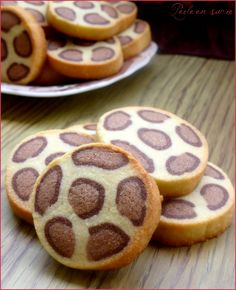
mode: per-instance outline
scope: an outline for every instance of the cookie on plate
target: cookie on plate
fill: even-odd
[[[33,194],[33,216],[35,228],[40,241],[49,254],[59,262],[70,267],[80,269],[112,269],[127,265],[146,247],[157,226],[161,208],[160,197],[157,185],[134,158],[130,154],[115,146],[97,143],[89,145],[83,145],[59,159],[52,162],[38,179]]]
[[[120,147],[130,152],[139,160],[146,170],[156,181],[160,191],[163,196],[178,196],[188,194],[196,187],[202,176],[207,165],[208,157],[208,145],[204,136],[193,126],[184,120],[169,112],[154,108],[148,107],[126,107],[113,110],[104,114],[99,120],[97,127],[97,138],[100,142],[109,143]]]
[[[50,65],[57,71],[69,77],[84,79],[99,79],[114,75],[120,70],[123,64],[123,56],[119,40],[115,37],[102,41],[95,42],[72,38],[72,39],[63,38],[63,35],[56,35],[48,41],[48,57]]]
[[[135,20],[136,19],[138,10],[136,5],[135,4],[135,3],[127,1],[112,1],[111,4],[115,7],[118,12],[119,28],[119,32],[120,32],[126,29],[131,25],[132,25]]]
[[[159,225],[152,238],[164,244],[172,246],[188,246],[217,236],[223,232],[232,222],[234,207],[234,189],[227,175],[219,168],[211,163],[208,163],[205,173],[196,189],[190,194],[180,198],[166,199],[162,204],[162,213]]]
[[[118,18],[119,14],[115,8],[110,3],[103,1],[50,1],[49,5],[48,14],[48,21],[54,28],[63,33],[70,36],[90,40],[103,40],[111,37],[118,33],[119,29],[119,23]]]
[[[67,128],[70,129],[76,129],[80,131],[82,133],[88,134],[94,136],[96,136],[96,130],[97,124],[95,123],[85,123],[87,124],[82,124],[74,125]]]
[[[119,34],[118,37],[121,43],[123,53],[124,57],[125,60],[135,56],[142,52],[142,51],[150,45],[151,41],[151,32],[149,24],[145,21],[137,19],[129,28]]]
[[[82,144],[91,143],[95,140],[93,137],[89,135],[80,133],[80,131],[73,129],[75,130],[49,130],[34,134],[26,138],[15,147],[9,157],[6,170],[6,190],[8,197],[9,203],[16,215],[30,223],[32,223],[32,212],[30,204],[32,190],[37,178],[50,162],[56,158],[60,157],[69,151]]]
[[[48,1],[1,1],[1,6],[18,6],[23,8],[29,12],[34,16],[36,20],[40,25],[44,27],[48,26],[47,19],[46,15],[48,6]]]
[[[2,68],[1,73],[3,82],[21,84],[27,84],[36,78],[40,72],[46,58],[46,41],[43,30],[33,16],[22,8],[13,6],[3,6],[1,9],[1,30],[2,34],[1,39],[1,64]]]

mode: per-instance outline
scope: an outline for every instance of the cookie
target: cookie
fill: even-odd
[[[46,58],[46,41],[43,30],[32,15],[21,7],[9,6],[3,6],[1,9],[1,61],[2,69],[1,73],[3,82],[21,84],[27,84],[36,78],[40,72]]]
[[[112,269],[126,265],[132,261],[147,245],[158,224],[161,207],[159,191],[154,181],[131,155],[116,146],[96,143],[89,145],[83,145],[51,163],[37,181],[33,195],[33,216],[35,228],[40,241],[49,254],[59,262],[70,267],[80,269]]]
[[[85,123],[87,124],[82,124],[74,125],[68,128],[69,129],[75,129],[81,132],[82,133],[88,134],[94,136],[96,136],[96,130],[97,124],[95,123]]]
[[[52,1],[49,3],[48,16],[48,21],[54,28],[63,33],[70,36],[88,40],[102,40],[107,39],[113,36],[119,32],[119,14],[117,10],[110,3],[103,1]]]
[[[23,8],[32,14],[36,20],[40,25],[44,27],[48,26],[47,19],[46,15],[48,6],[48,1],[1,1],[1,6],[18,6]]]
[[[131,25],[132,25],[135,20],[136,19],[138,10],[136,5],[135,4],[135,3],[127,1],[112,1],[111,4],[115,7],[118,12],[119,28],[119,32],[120,32],[126,29]]]
[[[127,107],[118,109],[108,112],[101,117],[97,125],[97,140],[106,143],[111,143],[124,149],[130,152],[139,160],[146,170],[156,181],[160,191],[163,196],[178,196],[188,194],[196,187],[202,176],[207,165],[208,157],[208,145],[204,136],[193,126],[184,120],[169,112],[154,108],[148,107]]]
[[[95,140],[93,137],[89,135],[80,133],[79,131],[73,130],[50,130],[38,133],[37,133],[26,138],[19,144],[15,147],[10,156],[7,164],[6,173],[6,190],[10,205],[15,213],[16,215],[30,223],[32,223],[32,211],[30,206],[32,190],[37,178],[49,163],[56,158],[60,157],[69,151],[82,144],[91,143]]]
[[[124,57],[125,60],[135,56],[142,52],[142,51],[150,45],[151,41],[151,32],[150,27],[148,23],[142,20],[137,19],[129,28],[119,34],[118,37],[121,43],[123,53]]]
[[[123,56],[119,40],[115,37],[102,41],[95,42],[72,38],[72,39],[63,38],[63,36],[53,35],[55,36],[48,41],[48,57],[50,65],[57,71],[69,77],[84,79],[101,79],[116,74],[121,68],[123,64]]]
[[[196,189],[190,194],[180,198],[165,199],[162,205],[162,212],[159,225],[153,236],[153,239],[170,246],[188,246],[217,236],[223,232],[232,222],[234,207],[234,189],[227,175],[219,168],[211,163],[208,163],[205,173]]]

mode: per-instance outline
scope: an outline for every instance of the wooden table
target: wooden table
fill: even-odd
[[[64,128],[73,124],[95,121],[105,112],[114,108],[131,105],[150,106],[158,107],[175,113],[191,122],[205,134],[209,142],[210,160],[223,168],[233,181],[234,172],[234,62],[184,56],[160,55],[155,57],[152,63],[142,70],[129,78],[109,87],[80,95],[63,98],[47,99],[34,99],[4,95],[2,99],[2,144],[3,148],[2,157],[2,174],[4,178],[6,159],[15,144],[25,137],[38,131],[53,128]],[[3,182],[2,212],[2,288],[9,288],[113,288],[234,288],[234,227],[232,226],[220,237],[191,247],[171,248],[152,244],[129,266],[119,270],[104,272],[82,271],[69,269],[54,261],[42,248],[37,238],[33,227],[20,220],[13,215],[8,205]]]

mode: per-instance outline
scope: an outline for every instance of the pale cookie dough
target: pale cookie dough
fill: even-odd
[[[9,203],[16,215],[30,223],[32,223],[32,211],[30,206],[32,190],[37,178],[50,162],[56,158],[60,157],[69,151],[80,145],[94,142],[94,138],[89,135],[80,133],[80,131],[75,129],[71,130],[50,130],[41,132],[30,136],[25,139],[13,149],[8,161],[6,171],[6,190],[8,197]]]
[[[31,13],[35,18],[38,23],[43,27],[48,26],[46,14],[47,14],[48,2],[50,1],[1,1],[1,6],[18,6],[23,8],[27,11]]]
[[[159,225],[153,236],[153,239],[170,246],[188,246],[198,242],[201,242],[219,235],[232,223],[232,219],[234,208],[234,189],[227,175],[219,168],[211,163],[208,163],[205,173],[196,189],[188,195],[180,198],[166,199],[162,204],[162,213]]]
[[[103,40],[112,37],[120,31],[119,26],[120,28],[119,12],[110,3],[103,1],[50,1],[48,11],[48,21],[54,28],[63,33],[70,36],[90,40]]]
[[[9,83],[26,84],[35,79],[40,72],[46,58],[46,41],[43,30],[32,15],[21,7],[9,6],[3,6],[1,9],[1,64],[1,71],[2,81]]]
[[[82,79],[101,79],[118,73],[123,64],[123,56],[121,46],[119,40],[115,37],[113,37],[104,41],[100,41],[96,42],[77,39],[69,39],[63,38],[63,35],[56,35],[48,41],[48,59],[51,66],[57,71],[65,75],[65,76]]]
[[[51,163],[39,178],[34,189],[33,207],[33,216],[35,228],[40,241],[48,253],[59,262],[70,267],[80,269],[112,269],[126,265],[135,259],[140,252],[144,250],[157,226],[161,209],[160,197],[157,185],[154,181],[131,155],[116,146],[95,143],[90,145],[83,145]]]
[[[120,40],[124,57],[125,60],[135,56],[139,54],[146,48],[150,45],[151,41],[151,32],[150,27],[148,23],[142,20],[137,19],[130,27],[118,35],[119,40]]]
[[[99,120],[97,127],[97,140],[106,143],[111,143],[124,149],[132,153],[135,158],[140,161],[146,170],[156,180],[162,196],[178,196],[188,194],[196,187],[202,176],[206,167],[208,159],[208,145],[204,136],[193,126],[184,120],[169,112],[154,108],[148,107],[124,107],[105,113]]]

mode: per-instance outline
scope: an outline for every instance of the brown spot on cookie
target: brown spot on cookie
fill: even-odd
[[[182,140],[189,144],[193,146],[200,147],[202,146],[202,143],[199,137],[194,131],[193,129],[185,124],[181,124],[181,125],[176,127],[176,132]]]
[[[199,166],[200,162],[199,158],[194,155],[190,153],[186,152],[178,156],[171,156],[166,162],[166,167],[168,172],[173,175],[181,175],[185,173],[188,173],[193,171]]]
[[[114,44],[115,42],[114,38],[110,37],[112,38],[110,38],[106,40],[105,41],[105,42],[110,44]]]
[[[17,163],[26,161],[28,158],[32,158],[37,156],[44,150],[47,145],[47,139],[44,137],[35,137],[25,142],[19,146],[13,156],[12,161]]]
[[[2,37],[1,40],[1,62],[2,62],[6,59],[8,55],[8,51],[6,43],[4,39]]]
[[[92,147],[91,145],[91,147],[80,149],[76,151],[72,154],[72,158],[75,165],[80,166],[93,166],[109,170],[114,170],[122,167],[128,164],[128,159],[124,154],[119,152],[116,152],[112,149],[106,148]]]
[[[35,202],[34,207],[35,205],[35,211],[42,215],[44,214],[48,207],[49,207],[55,203],[58,199],[60,188],[62,177],[62,170],[60,166],[56,165],[47,171],[41,180],[36,189]]]
[[[162,216],[169,218],[178,219],[191,219],[197,216],[197,215],[194,210],[195,205],[191,202],[181,199],[173,199],[171,200],[164,200],[162,204]]]
[[[43,14],[41,12],[34,9],[29,8],[25,8],[25,10],[29,11],[34,17],[35,18],[37,22],[41,23],[45,22],[45,18]]]
[[[64,152],[58,152],[54,153],[48,156],[45,160],[45,165],[47,165],[55,159],[64,155],[66,153]]]
[[[72,257],[75,247],[75,236],[73,231],[72,224],[67,218],[58,216],[53,218],[48,221],[47,222],[44,229],[45,236],[48,242],[53,249],[59,254],[64,257],[68,258]]]
[[[141,151],[135,146],[125,141],[119,140],[115,140],[111,141],[111,143],[119,147],[120,147],[129,152],[142,164],[146,171],[150,173],[154,172],[154,165],[153,160],[149,158],[146,154]]]
[[[87,255],[89,260],[98,261],[112,256],[122,251],[128,244],[130,239],[128,235],[116,225],[109,223],[105,223],[89,228],[89,233],[90,235],[87,246]]]
[[[28,5],[28,3],[32,5],[41,6],[43,6],[45,3],[45,1],[39,1],[35,0],[37,1],[23,1],[26,2]]]
[[[129,36],[119,35],[121,36],[118,36],[119,39],[122,45],[125,45],[131,42],[132,40],[133,39]]]
[[[75,212],[80,218],[84,219],[89,218],[95,215],[97,215],[102,208],[104,201],[105,194],[105,190],[103,186],[97,182],[94,181],[90,179],[84,178],[79,178],[74,181],[71,186],[69,191],[68,198],[70,204]]]
[[[103,4],[102,6],[101,4],[101,10],[105,12],[106,14],[112,18],[116,19],[118,17],[118,13],[116,9],[109,5],[107,5]]]
[[[145,217],[146,211],[145,200],[146,202],[147,193],[143,181],[138,177],[130,177],[123,180],[118,184],[117,191],[116,201],[118,209],[121,215],[125,216],[132,222],[134,226],[141,226],[143,223]]]
[[[14,175],[12,179],[12,186],[15,192],[18,196],[18,197],[24,201],[28,201],[31,193],[32,193],[33,187],[39,174],[38,173],[34,168],[24,168],[22,169],[17,171]]]
[[[74,5],[82,9],[90,9],[94,7],[94,4],[92,2],[86,1],[74,1]]]
[[[92,124],[87,124],[83,126],[85,128],[83,129],[94,131],[96,131],[97,126],[96,123],[90,123]]]
[[[222,208],[226,203],[229,197],[229,195],[225,188],[219,185],[215,184],[207,184],[203,186],[200,192],[203,197],[206,201],[207,203],[207,207],[211,210],[216,210]]]
[[[99,47],[92,50],[92,61],[98,62],[101,61],[105,61],[111,59],[115,54],[114,50],[112,48],[104,47]]]
[[[55,11],[58,15],[67,20],[74,21],[76,18],[76,13],[71,8],[65,7],[59,7],[55,8]]]
[[[21,34],[14,38],[14,42],[13,40],[14,45],[14,49],[17,55],[21,56],[22,57],[29,57],[32,53],[32,47],[31,40],[27,31],[23,31]]]
[[[170,137],[165,133],[162,131],[154,129],[150,129],[142,128],[138,130],[138,137],[147,145],[154,149],[159,150],[164,150],[169,148],[172,144]]]
[[[124,14],[128,14],[132,13],[135,9],[135,5],[131,3],[126,3],[128,4],[121,4],[117,6],[116,7],[120,13]]]
[[[105,118],[104,123],[104,128],[107,130],[112,131],[123,130],[130,126],[132,122],[130,119],[130,115],[122,111],[117,111],[115,112],[110,114]]]
[[[63,142],[72,146],[79,146],[85,144],[91,143],[95,141],[94,140],[93,137],[84,135],[83,134],[79,134],[74,132],[69,132],[65,133],[61,133],[59,136],[60,138]]]
[[[5,32],[6,32],[10,31],[13,27],[21,23],[21,19],[14,13],[10,11],[1,11],[1,30]]]
[[[19,81],[23,79],[29,74],[30,70],[31,69],[27,66],[23,64],[14,63],[10,65],[10,66],[7,70],[7,75],[10,81],[14,82]]]
[[[143,21],[137,20],[135,23],[134,28],[134,32],[140,34],[144,32],[147,26],[147,24]]]
[[[97,13],[89,13],[84,16],[84,21],[90,24],[97,25],[105,25],[110,23],[110,21],[109,21]]]
[[[48,41],[47,46],[49,51],[58,50],[56,49],[61,48],[65,46],[67,41],[65,37],[63,35],[59,36],[61,35],[55,35],[54,37],[50,37],[50,39],[48,39]]]
[[[170,118],[170,117],[162,113],[150,110],[141,110],[137,112],[140,117],[144,120],[153,123],[161,123]]]
[[[219,179],[224,179],[224,177],[222,173],[213,167],[209,164],[208,164],[205,171],[204,175],[207,176],[214,177],[212,178]]]
[[[63,51],[59,54],[59,58],[60,57],[63,59],[70,61],[77,62],[81,62],[83,59],[82,52],[80,50],[74,49],[68,49]]]

